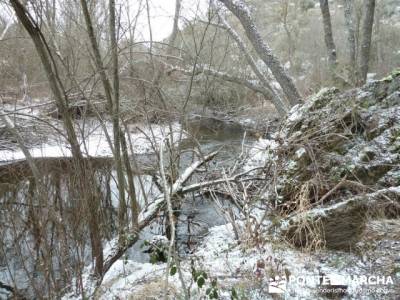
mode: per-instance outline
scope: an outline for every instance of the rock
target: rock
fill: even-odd
[[[310,242],[310,234],[314,234],[314,241],[331,248],[340,249],[350,249],[359,239],[365,224],[364,220],[368,212],[378,210],[386,217],[400,217],[399,203],[397,195],[394,207],[389,208],[388,199],[380,198],[371,202],[371,191],[377,191],[400,186],[400,150],[400,71],[395,71],[389,76],[381,80],[370,82],[361,88],[339,93],[337,89],[324,89],[301,105],[292,108],[288,116],[282,123],[276,136],[282,141],[280,146],[272,150],[271,158],[276,164],[272,174],[274,179],[269,186],[270,202],[279,204],[277,208],[283,215],[299,215],[308,216],[292,224],[283,233],[296,245],[303,247]],[[320,209],[324,211],[317,217],[310,216]],[[341,207],[340,211],[324,209],[336,206]]]
[[[281,233],[290,239],[294,245],[301,247],[309,247],[310,241],[319,242],[328,248],[339,250],[349,250],[353,248],[360,239],[361,235],[365,232],[365,227],[367,218],[375,215],[380,216],[385,215],[389,217],[394,217],[400,215],[400,188],[393,188],[383,189],[376,192],[363,195],[358,195],[331,205],[313,209],[299,213],[294,213],[282,222]],[[399,222],[391,222],[396,224]]]

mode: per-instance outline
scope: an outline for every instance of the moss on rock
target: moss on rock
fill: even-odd
[[[400,172],[396,171],[400,163],[400,70],[396,70],[389,76],[381,80],[370,83],[361,88],[341,93],[334,89],[324,89],[301,106],[295,108],[283,123],[277,136],[284,143],[275,150],[276,166],[274,175],[277,180],[271,184],[271,195],[275,195],[283,214],[295,214],[304,209],[299,203],[308,203],[309,207],[319,207],[319,205],[331,205],[372,190],[378,190],[399,185]],[[331,214],[320,217],[318,222],[322,229],[317,235],[328,248],[349,249],[354,246],[363,230],[365,215],[368,207],[358,202],[356,206],[350,206],[339,214]],[[299,223],[286,233],[295,245],[303,246],[315,229]],[[309,183],[309,192],[300,194],[301,189]],[[382,212],[396,215],[397,211],[384,210]],[[299,193],[303,199],[299,202]]]

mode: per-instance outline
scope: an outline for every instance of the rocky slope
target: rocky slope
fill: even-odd
[[[295,107],[282,125],[280,130],[275,136],[276,145],[273,150],[275,161],[273,168],[276,177],[275,184],[271,184],[269,188],[277,191],[272,197],[283,216],[288,214],[286,228],[291,227],[290,234],[295,244],[308,247],[314,241],[309,239],[308,233],[316,233],[314,242],[322,242],[325,246],[335,249],[349,249],[357,242],[365,224],[365,219],[378,217],[399,218],[400,212],[400,71],[393,74],[379,81],[372,82],[362,88],[340,94],[336,89],[324,89],[300,107]],[[323,231],[305,229],[310,223],[319,224]],[[303,230],[298,231],[297,223]],[[311,222],[303,222],[306,217]]]

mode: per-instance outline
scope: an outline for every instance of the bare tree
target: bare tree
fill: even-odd
[[[337,62],[337,55],[336,48],[333,37],[331,18],[329,5],[329,1],[327,0],[320,0],[319,2],[322,15],[324,31],[324,37],[327,50],[328,54],[328,61],[331,72],[334,73],[336,68]]]
[[[372,32],[374,21],[375,6],[376,2],[375,0],[365,0],[364,2],[365,4],[364,13],[361,30],[362,35],[361,39],[360,48],[359,62],[360,76],[359,80],[361,85],[366,82],[368,70],[369,69],[370,53],[371,46]]]
[[[121,146],[122,132],[119,123],[119,106],[120,108],[119,99],[119,81],[118,50],[116,26],[115,0],[109,0],[109,26],[110,42],[112,61],[112,76],[113,80],[112,91],[109,93],[113,95],[112,107],[113,130],[114,134],[114,155],[116,160],[117,170],[119,197],[120,206],[119,209],[120,229],[121,233],[120,237],[122,237],[126,217],[126,209],[127,207],[125,197],[125,180],[122,167],[121,150]],[[112,86],[109,83],[105,88]],[[101,67],[99,64],[97,67]]]
[[[224,4],[239,20],[245,31],[246,35],[257,53],[261,59],[271,71],[281,87],[291,106],[293,106],[301,102],[301,97],[292,78],[287,74],[277,57],[273,54],[271,49],[264,39],[262,37],[251,15],[250,10],[246,3],[242,0],[217,0]]]
[[[349,54],[350,78],[350,82],[355,85],[356,76],[355,71],[356,73],[356,42],[355,37],[354,18],[353,14],[354,8],[354,0],[344,0],[344,13],[346,30],[348,47]]]
[[[82,193],[83,200],[87,204],[92,250],[92,255],[95,260],[95,273],[98,275],[102,274],[103,259],[103,255],[100,230],[98,224],[98,200],[93,190],[90,188],[93,183],[90,166],[84,159],[73,124],[71,116],[68,107],[68,97],[58,71],[57,65],[51,52],[47,42],[41,31],[39,26],[24,5],[18,0],[10,0],[10,3],[14,10],[18,19],[24,27],[30,36],[35,46],[37,52],[40,58],[53,94],[55,98],[58,110],[61,114],[63,120],[63,124],[67,134],[67,138],[70,145],[77,176],[81,177],[79,189]]]
[[[290,0],[283,0],[281,6],[282,4],[281,11],[281,20],[285,31],[287,36],[288,48],[287,46],[288,53],[288,57],[290,64],[290,68],[294,68],[295,63],[294,60],[294,56],[296,48],[295,44],[295,40],[293,36],[292,30],[290,27],[289,22],[289,18]],[[294,13],[294,18],[296,18],[298,13]]]
[[[333,83],[338,85],[341,87],[349,86],[350,85],[337,71],[337,64],[338,66],[336,46],[334,41],[329,3],[329,0],[320,0],[320,7],[322,16],[324,32],[324,38],[328,56],[328,64],[330,76]]]
[[[137,215],[138,215],[136,202],[135,191],[127,153],[126,142],[119,123],[119,82],[118,51],[115,12],[115,1],[110,0],[109,5],[109,28],[110,44],[112,59],[112,70],[113,86],[107,75],[106,69],[103,63],[90,14],[89,8],[85,0],[80,0],[81,5],[91,46],[93,52],[95,65],[100,75],[100,77],[107,100],[109,109],[111,113],[113,122],[113,133],[114,137],[113,152],[116,162],[117,175],[119,199],[119,218],[120,242],[123,243],[123,231],[126,226],[126,220],[127,206],[125,196],[125,179],[123,171],[123,155],[128,176],[130,195],[132,202],[132,211],[133,227],[137,227]],[[123,154],[121,157],[121,145],[123,148]]]

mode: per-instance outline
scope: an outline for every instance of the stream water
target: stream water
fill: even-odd
[[[0,165],[0,221],[1,233],[0,256],[0,281],[13,285],[13,281],[20,288],[32,289],[32,282],[39,282],[44,279],[53,281],[55,286],[62,287],[72,276],[65,270],[67,266],[75,269],[81,264],[87,264],[90,260],[89,240],[90,236],[82,221],[86,216],[81,213],[84,209],[74,188],[78,180],[72,167],[70,158],[37,159],[38,166],[45,175],[43,183],[48,193],[46,203],[34,196],[33,192],[35,188],[27,163],[22,161],[11,166]],[[211,119],[198,119],[188,123],[184,128],[191,138],[181,143],[181,150],[199,149],[205,154],[221,148],[220,152],[212,164],[212,170],[217,178],[224,169],[232,165],[244,146],[244,131],[236,124],[229,124]],[[178,222],[177,243],[182,254],[192,251],[196,244],[207,232],[210,227],[226,223],[222,211],[208,197],[200,194],[188,194],[182,204]],[[105,158],[94,158],[91,163],[95,168],[95,178],[100,188],[101,201],[100,210],[103,239],[111,239],[115,234],[118,199],[112,160]],[[140,240],[126,253],[130,259],[142,262],[150,261],[149,254],[142,250],[142,246],[145,240],[151,240],[157,235],[164,235],[163,225],[153,224],[141,232]],[[135,185],[143,187],[148,198],[154,197],[159,192],[153,182],[150,175],[141,174],[140,178],[135,174]],[[181,164],[183,168],[189,164],[192,158],[191,151],[184,151]],[[143,192],[138,187],[137,194],[140,203],[144,202]],[[202,173],[193,177],[192,182],[202,181]],[[151,158],[141,155],[137,160],[149,162]],[[220,199],[221,207],[230,205],[228,200]],[[44,257],[50,257],[51,265],[45,266]],[[39,283],[35,288],[40,288],[46,286]],[[46,274],[46,268],[53,271]],[[57,225],[55,218],[61,225]]]
[[[201,153],[206,154],[220,149],[218,156],[211,163],[210,169],[206,171],[208,176],[219,178],[222,176],[222,171],[231,167],[237,159],[239,154],[246,149],[249,144],[254,141],[254,137],[248,137],[243,129],[237,124],[226,123],[215,119],[206,118],[204,119],[197,119],[187,124],[184,128],[191,138],[182,142],[181,146],[182,150],[200,148]],[[182,203],[177,229],[177,243],[179,251],[182,255],[192,252],[196,245],[207,233],[211,227],[227,223],[224,212],[228,208],[235,209],[229,200],[222,197],[218,197],[218,205],[206,194],[196,193],[187,195]],[[153,225],[142,232],[141,240],[132,247],[129,252],[129,258],[135,260],[142,262],[149,261],[149,255],[141,250],[141,246],[145,240],[150,240],[156,235],[164,234],[162,227]],[[191,152],[184,152],[181,159],[182,163],[181,169],[190,164],[192,157]],[[193,176],[191,182],[201,182],[204,176],[200,173]]]

